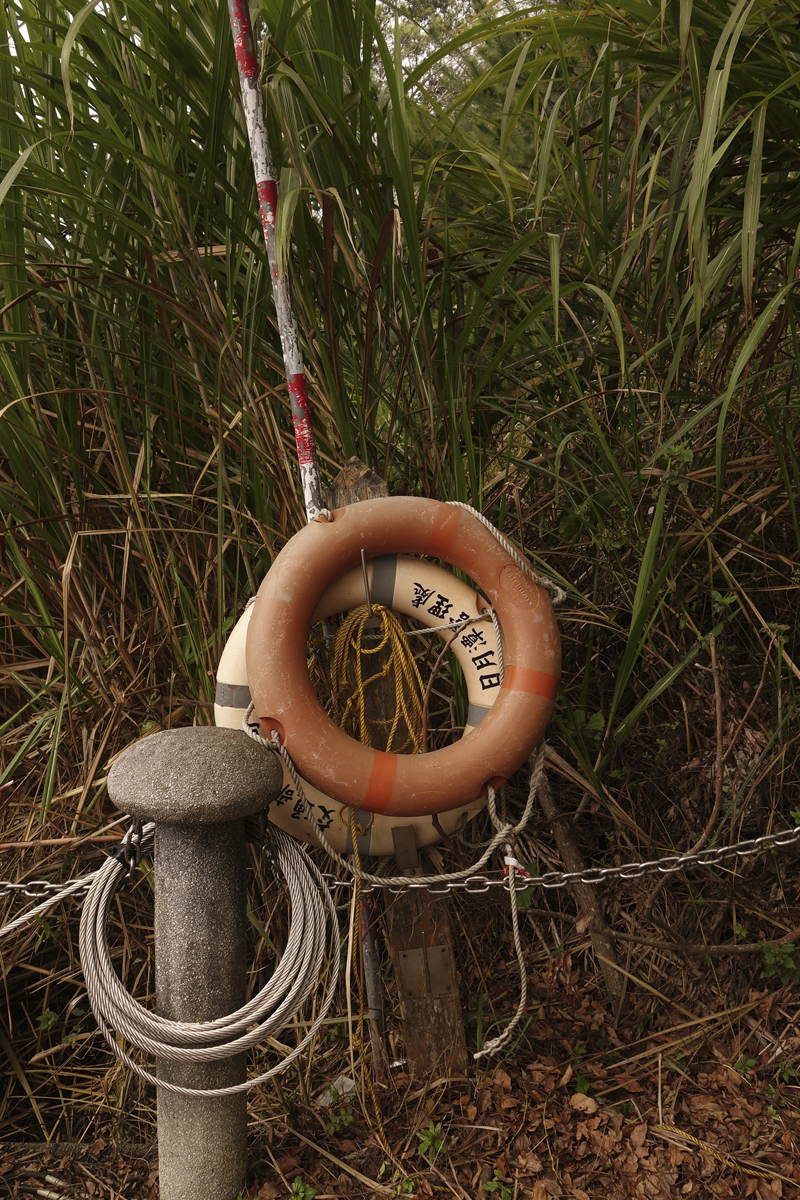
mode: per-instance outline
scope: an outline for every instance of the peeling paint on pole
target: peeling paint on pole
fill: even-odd
[[[275,240],[275,224],[277,208],[277,187],[264,114],[254,39],[247,0],[227,0],[241,87],[244,114],[249,139],[284,360],[303,492],[308,520],[313,521],[323,508],[317,455],[313,433],[310,405],[295,314],[288,277],[279,270]]]

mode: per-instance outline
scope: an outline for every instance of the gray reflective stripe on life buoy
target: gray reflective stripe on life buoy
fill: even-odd
[[[239,709],[247,709],[251,702],[251,692],[248,684],[231,684],[223,682],[218,679],[216,684],[215,697],[215,703],[221,707],[227,707]]]
[[[370,856],[373,814],[367,810],[357,809],[355,815],[356,826],[366,829],[364,833],[357,833],[357,843],[360,856]],[[353,853],[351,828],[348,820],[347,826],[348,832],[347,843],[345,853]],[[376,601],[376,603],[383,603],[383,601]]]
[[[396,579],[397,555],[384,555],[376,557],[373,561],[373,575],[370,593],[371,603],[380,604],[388,608],[392,607]]]
[[[478,725],[481,720],[491,711],[489,707],[480,706],[470,703],[468,707],[467,724],[473,728]]]

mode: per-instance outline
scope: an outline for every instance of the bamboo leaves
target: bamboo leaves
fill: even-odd
[[[66,104],[70,119],[70,130],[74,132],[74,122],[75,116],[71,82],[70,77],[70,59],[81,29],[86,21],[96,8],[99,0],[89,0],[86,4],[81,8],[72,21],[63,42],[61,56],[61,74]]]
[[[757,237],[761,196],[763,143],[767,112],[767,103],[758,106],[753,118],[753,136],[744,195],[741,260],[742,268],[742,283],[746,303],[750,308],[753,292]]]
[[[542,556],[557,550],[580,578],[585,556],[599,555],[598,578],[615,596],[612,728],[627,737],[631,688],[664,620],[665,580],[694,568],[671,539],[678,485],[663,465],[689,440],[714,525],[739,530],[724,506],[733,443],[754,456],[796,440],[795,418],[782,391],[798,370],[791,242],[800,223],[800,203],[788,154],[800,101],[792,15],[756,0],[720,7],[697,0],[662,9],[646,2],[477,14],[425,59],[409,67],[398,33],[365,2],[312,5],[266,0],[262,76],[280,194],[277,244],[293,283],[325,474],[356,451],[399,487],[477,502],[491,515],[535,512]],[[48,653],[67,674],[73,645],[96,673],[95,700],[134,650],[117,631],[150,628],[159,645],[158,672],[204,720],[216,646],[240,598],[303,516],[291,454],[292,427],[232,54],[218,5],[164,0],[51,12],[43,0],[10,0],[0,20],[16,53],[0,53],[0,310],[0,499],[8,542],[3,569],[26,582],[10,597],[23,640],[22,591]],[[42,588],[44,554],[64,562],[77,528],[114,530],[111,549],[82,553],[80,572],[97,581],[93,592]],[[651,698],[703,632],[692,631],[641,693]],[[44,739],[54,726],[62,699],[54,686]],[[793,458],[782,450],[782,485],[794,480]]]
[[[1,206],[24,166],[35,150],[41,143],[45,139],[41,139],[31,144],[22,151],[16,161],[5,174],[0,182],[0,206]]]

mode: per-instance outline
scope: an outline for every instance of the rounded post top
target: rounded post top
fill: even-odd
[[[111,767],[108,778],[109,795],[118,809],[144,821],[181,825],[202,825],[236,820],[263,810],[278,796],[282,785],[283,771],[278,756],[247,737],[241,730],[211,727],[186,727],[162,731],[145,737],[127,747]]]

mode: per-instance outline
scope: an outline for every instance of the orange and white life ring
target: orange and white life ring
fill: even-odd
[[[439,814],[476,803],[490,782],[496,787],[523,763],[542,738],[553,709],[560,672],[560,636],[549,597],[520,567],[488,529],[464,509],[425,499],[400,497],[358,502],[311,522],[286,543],[259,589],[246,638],[246,668],[255,711],[268,738],[276,731],[305,780],[341,804],[394,818]],[[386,753],[358,743],[337,726],[319,704],[310,681],[306,659],[307,632],[312,621],[325,615],[320,607],[336,580],[359,564],[363,552],[369,560],[388,554],[431,556],[443,560],[473,580],[495,609],[503,634],[504,676],[494,703],[482,722],[458,743],[420,756]]]
[[[487,605],[470,586],[439,565],[404,556],[388,555],[367,563],[371,601],[413,618],[430,628],[478,616]],[[496,638],[490,618],[465,626],[451,647],[464,675],[469,705],[464,737],[485,718],[500,691]],[[362,855],[388,855],[394,852],[392,828],[400,823],[413,826],[419,849],[439,841],[441,830],[450,835],[485,805],[485,797],[442,814],[437,826],[430,815],[404,818],[402,822],[361,810],[356,813],[359,851]],[[240,728],[251,701],[245,654],[247,634],[254,607],[248,606],[227,640],[218,668],[214,714],[216,726]],[[341,853],[350,852],[350,806],[341,804],[303,779],[304,789],[317,821],[334,849]],[[336,613],[348,611],[365,602],[362,568],[358,566],[338,579],[327,591],[311,619],[312,624]],[[269,814],[271,821],[302,841],[316,842],[289,774],[284,767],[283,787]],[[440,635],[449,641],[453,634],[445,629]]]

